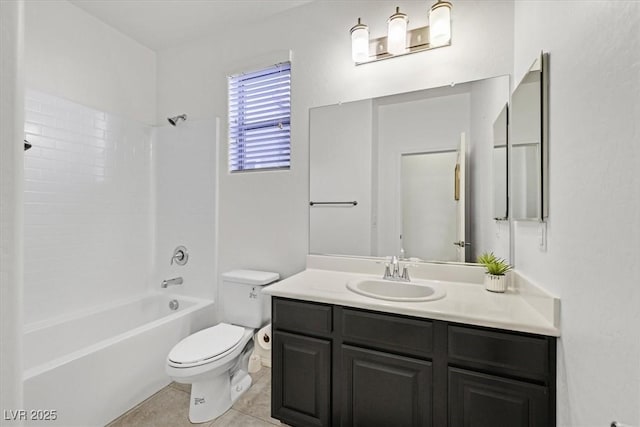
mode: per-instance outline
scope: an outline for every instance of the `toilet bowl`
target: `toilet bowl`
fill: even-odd
[[[248,390],[251,385],[251,378],[248,373],[248,362],[254,346],[253,336],[257,329],[268,322],[267,302],[261,291],[262,286],[275,282],[279,278],[279,274],[247,270],[237,270],[223,274],[223,299],[225,307],[224,322],[192,334],[174,346],[167,357],[166,372],[175,382],[192,384],[190,397],[189,420],[193,423],[200,423],[210,421],[225,413],[242,394]]]

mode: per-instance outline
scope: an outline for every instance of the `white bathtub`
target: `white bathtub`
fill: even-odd
[[[103,426],[168,384],[170,380],[165,372],[166,357],[171,348],[184,337],[211,324],[214,315],[213,301],[159,293],[146,295],[62,319],[27,325],[24,338],[24,407],[29,425]],[[179,300],[179,309],[174,311],[168,307],[171,299]],[[49,419],[34,421],[33,417]]]

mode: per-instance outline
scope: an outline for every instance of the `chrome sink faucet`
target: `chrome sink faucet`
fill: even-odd
[[[400,261],[397,256],[387,257],[387,262],[385,265],[385,271],[383,277],[384,280],[403,281],[410,281],[410,278],[408,268],[408,264],[403,265],[402,274],[400,274]]]
[[[183,278],[181,277],[177,277],[175,278],[162,280],[161,286],[162,288],[166,288],[170,285],[182,285],[183,283]]]

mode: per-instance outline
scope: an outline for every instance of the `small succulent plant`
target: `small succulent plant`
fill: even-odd
[[[478,263],[483,264],[486,269],[488,274],[501,276],[513,268],[510,265],[503,259],[496,257],[493,252],[485,252],[478,257]]]

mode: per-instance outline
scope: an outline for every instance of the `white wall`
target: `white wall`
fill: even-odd
[[[156,56],[154,52],[138,43],[68,2],[63,0],[30,0],[26,3],[25,55],[26,87],[62,97],[99,110],[124,116],[146,124],[154,124],[156,107]]]
[[[558,426],[604,426],[615,420],[632,425],[640,425],[640,192],[640,176],[637,172],[640,156],[638,119],[640,114],[640,2],[572,1],[516,1],[515,6],[515,47],[514,76],[518,82],[541,50],[550,52],[550,205],[546,253],[538,248],[537,236],[540,225],[519,222],[515,229],[515,260],[518,270],[561,297],[561,336],[558,354]]]
[[[151,258],[150,196],[151,192],[151,127],[115,115],[92,109],[64,99],[28,89],[26,99],[25,136],[34,146],[25,153],[24,170],[24,255],[24,321],[29,323],[77,311],[145,292]]]
[[[168,125],[156,128],[153,140],[153,150],[155,209],[155,237],[152,273],[149,288],[154,291],[160,290],[162,280],[180,276],[184,279],[184,285],[167,288],[167,292],[206,298],[215,299],[215,265],[217,257],[216,220],[217,189],[215,164],[217,164],[217,121],[213,119],[196,121],[190,119],[173,127]],[[186,246],[190,258],[185,266],[170,263],[174,250],[179,245]]]
[[[452,12],[453,46],[357,67],[351,61],[349,31],[359,16],[372,27],[372,36],[385,31],[387,19],[397,5],[412,16],[411,26],[426,25],[426,8],[423,2],[329,2],[319,1],[291,10],[235,33],[233,39],[210,38],[158,53],[158,120],[181,110],[195,117],[220,116],[222,121],[220,168],[220,247],[219,272],[238,267],[251,267],[277,271],[286,277],[303,269],[308,248],[308,111],[310,107],[380,96],[490,77],[509,73],[512,66],[513,3],[500,1],[469,1],[456,3]],[[259,172],[231,175],[227,174],[226,98],[226,75],[256,63],[254,57],[263,57],[267,52],[292,49],[292,168],[285,172]]]
[[[22,409],[22,297],[23,279],[22,268],[23,222],[22,218],[23,134],[23,116],[24,92],[22,75],[23,67],[23,42],[24,4],[21,0],[11,2],[0,2],[0,50],[2,57],[0,64],[0,151],[0,331],[0,410],[4,415],[6,411]]]

